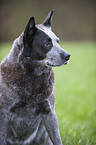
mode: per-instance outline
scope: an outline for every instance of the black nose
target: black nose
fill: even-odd
[[[71,55],[67,52],[63,55],[65,55],[65,60],[69,60],[69,59]]]

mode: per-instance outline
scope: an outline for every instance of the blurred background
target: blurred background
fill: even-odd
[[[11,48],[13,40],[15,40],[24,30],[27,23],[30,17],[33,16],[35,17],[36,24],[41,23],[45,18],[50,10],[54,8],[54,13],[52,25],[52,28],[55,33],[61,40],[60,44],[62,48],[63,48],[71,54],[71,57],[68,65],[54,68],[56,79],[55,83],[56,105],[55,109],[58,117],[60,131],[62,139],[63,145],[96,145],[96,20],[96,0],[0,0],[0,63],[5,57],[9,52]]]
[[[61,40],[69,41],[76,40],[94,40],[96,39],[95,26],[96,10],[95,6],[96,2],[95,0],[46,0],[0,0],[0,42],[8,41],[12,41],[21,34],[21,33],[24,29],[30,17],[33,16],[35,17],[36,23],[41,23],[44,19],[48,13],[51,9],[54,9],[54,14],[52,26],[54,32],[59,36]]]

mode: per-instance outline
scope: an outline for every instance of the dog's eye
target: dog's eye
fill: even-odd
[[[44,46],[46,47],[50,47],[51,46],[51,42],[49,41],[45,43]]]

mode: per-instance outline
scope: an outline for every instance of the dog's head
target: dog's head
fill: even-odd
[[[45,19],[42,24],[35,25],[35,22],[34,17],[31,17],[25,29],[23,38],[24,48],[24,52],[23,52],[25,57],[31,60],[40,63],[38,64],[42,64],[47,67],[60,66],[68,63],[69,57],[70,59],[70,54],[64,50],[64,49],[60,47],[59,42],[59,38],[52,32],[51,28],[51,24],[52,20],[53,11],[54,10],[50,11],[48,15]]]

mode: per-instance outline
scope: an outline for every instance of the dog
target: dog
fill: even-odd
[[[31,17],[24,31],[14,42],[11,50],[7,57],[1,62],[0,71],[0,145],[58,145],[62,145],[57,118],[55,110],[55,104],[54,81],[54,73],[52,67],[60,66],[68,63],[70,56],[70,54],[62,48],[60,47],[59,42],[59,38],[53,33],[51,29],[51,25],[53,14],[53,10],[51,10],[48,15],[45,19],[42,24],[35,25],[34,17]]]

